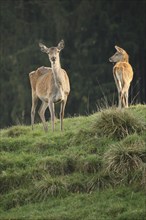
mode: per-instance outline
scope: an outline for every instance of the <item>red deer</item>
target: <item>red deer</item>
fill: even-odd
[[[60,108],[60,120],[61,130],[63,130],[63,121],[65,108],[68,96],[70,92],[70,85],[68,76],[65,70],[61,68],[60,59],[60,55],[59,57],[60,52],[64,47],[64,42],[65,41],[61,40],[57,47],[52,47],[48,48],[44,45],[41,43],[39,43],[42,52],[48,54],[49,59],[51,63],[51,68],[47,67],[41,67],[36,70],[37,71],[32,71],[29,75],[32,92],[32,98],[31,117],[31,121],[32,129],[33,129],[36,106],[37,107],[38,100],[39,98],[42,102],[41,106],[38,112],[42,121],[45,132],[49,129],[46,123],[45,116],[45,112],[47,108],[48,107],[49,107],[51,118],[52,125],[52,129],[54,132],[55,124],[55,108],[54,104],[59,102],[61,103]]]
[[[118,103],[119,108],[126,107],[128,107],[128,95],[130,84],[133,78],[133,70],[130,64],[129,63],[129,57],[126,51],[121,48],[117,46],[115,46],[115,48],[117,51],[113,56],[109,58],[109,61],[115,64],[113,68],[113,74],[116,85],[118,91],[118,95],[119,105]]]

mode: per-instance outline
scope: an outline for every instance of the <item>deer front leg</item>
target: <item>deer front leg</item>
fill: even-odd
[[[38,101],[38,97],[36,95],[32,94],[32,101],[31,114],[31,121],[32,131],[33,129],[34,123],[35,113]]]
[[[48,129],[48,128],[45,118],[45,113],[46,109],[48,106],[49,105],[45,102],[42,102],[41,106],[38,112],[43,124],[44,129],[47,133]]]
[[[51,118],[52,127],[52,131],[56,130],[55,129],[55,112],[54,103],[51,101],[49,101],[49,107]]]

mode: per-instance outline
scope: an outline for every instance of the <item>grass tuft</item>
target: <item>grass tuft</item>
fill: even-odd
[[[146,130],[146,125],[143,121],[138,118],[137,118],[131,113],[124,109],[125,110],[112,109],[108,109],[110,110],[103,111],[101,114],[101,118],[97,120],[94,124],[93,128],[94,132],[98,133],[100,135],[116,139],[120,140],[131,134],[136,133],[140,134],[141,133]]]
[[[41,160],[38,162],[37,166],[39,170],[42,170],[48,173],[52,176],[61,175],[63,175],[71,173],[75,170],[75,162],[73,158],[67,157],[67,158],[63,156],[54,157],[52,156],[49,156],[45,157]]]
[[[22,126],[14,126],[6,130],[5,135],[5,136],[12,137],[18,137],[22,135],[24,135],[28,133],[28,127]]]
[[[105,169],[108,174],[114,179],[118,181],[125,182],[129,183],[130,184],[134,181],[139,181],[140,179],[140,185],[144,181],[146,173],[145,170],[144,159],[146,156],[146,143],[136,135],[135,134],[133,138],[129,137],[126,139],[118,143],[111,145],[111,146],[107,152],[105,152],[104,157]],[[136,137],[138,138],[136,140],[135,136]]]
[[[20,189],[19,189],[9,193],[2,197],[3,200],[0,202],[0,206],[3,207],[4,210],[8,211],[9,209],[22,206],[28,203],[29,201],[29,199],[30,193],[28,189],[22,189],[24,188]]]
[[[52,197],[61,196],[65,195],[66,191],[65,183],[62,182],[62,180],[56,178],[52,178],[51,175],[47,174],[46,174],[42,176],[42,180],[36,182],[34,188],[34,192],[33,192],[31,197],[32,197],[34,201],[43,201],[47,200],[50,196]]]
[[[83,173],[97,173],[101,168],[101,159],[98,155],[94,154],[93,155],[89,155],[82,157],[78,158],[76,162],[76,171]]]

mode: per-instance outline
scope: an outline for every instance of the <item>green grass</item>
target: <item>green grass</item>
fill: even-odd
[[[59,129],[59,120],[56,120],[56,129],[53,133],[49,122],[49,132],[45,133],[41,124],[36,124],[33,131],[30,126],[15,126],[1,130],[0,149],[0,219],[46,219],[55,220],[63,219],[108,220],[112,219],[123,220],[143,220],[145,215],[146,181],[146,105],[137,105],[121,111],[113,108],[106,109],[89,116],[82,116],[64,119],[64,126],[65,130],[62,133]]]
[[[56,219],[54,220],[65,219],[70,219],[74,220],[75,219],[94,220],[98,220],[109,219],[107,220],[118,219],[116,220],[124,219],[143,220],[145,217],[145,209],[144,211],[145,203],[145,199],[142,192],[134,192],[134,190],[123,187],[125,188],[110,189],[102,191],[96,191],[90,194],[84,193],[69,194],[68,196],[64,197],[55,198],[51,198],[45,201],[38,203],[28,204],[24,206],[17,206],[17,208],[12,208],[10,212],[6,212],[1,215],[1,219],[17,219],[18,216],[20,217],[18,219],[47,219],[51,220]]]

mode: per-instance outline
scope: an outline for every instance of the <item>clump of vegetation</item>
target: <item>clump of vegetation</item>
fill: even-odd
[[[130,136],[126,139],[118,143],[111,145],[111,146],[107,152],[105,152],[104,157],[105,172],[109,174],[110,177],[114,179],[116,184],[120,182],[124,182],[130,184],[134,181],[136,182],[137,180],[140,181],[140,184],[143,184],[144,180],[146,176],[145,161],[144,162],[146,155],[146,144],[142,139],[137,136],[139,135],[132,135],[130,138]]]
[[[101,168],[101,158],[97,156],[99,155],[94,154],[93,155],[89,155],[88,157],[88,155],[85,157],[78,158],[77,162],[76,163],[76,171],[78,171],[84,173],[97,173]]]
[[[89,193],[94,191],[98,189],[98,190],[103,189],[110,188],[108,187],[112,186],[111,180],[108,174],[104,172],[100,171],[97,173],[91,178],[90,179],[87,183],[87,192]]]
[[[56,196],[65,194],[66,188],[65,190],[65,185],[61,180],[57,178],[52,178],[49,174],[45,174],[41,177],[43,178],[39,181],[35,182],[34,189],[31,197],[35,200],[33,201],[42,201],[48,199],[48,197],[52,196]]]
[[[20,135],[24,135],[28,132],[28,128],[27,128],[23,126],[14,126],[10,128],[6,130],[6,131],[5,135],[9,137],[19,137]]]
[[[4,208],[3,209],[7,211],[12,208],[20,206],[24,206],[23,205],[28,203],[29,202],[30,194],[30,189],[26,189],[22,188],[11,192],[8,194],[1,196],[1,199],[0,206]]]
[[[64,175],[70,173],[72,173],[74,171],[75,167],[75,162],[74,158],[67,157],[67,158],[63,156],[56,157],[48,156],[49,157],[45,157],[39,161],[38,162],[37,166],[39,170],[42,170],[48,173],[53,176],[60,175]]]
[[[77,144],[82,144],[80,143],[87,142],[88,141],[89,143],[89,139],[92,140],[94,135],[93,131],[88,129],[80,129],[74,136],[72,139],[72,143]]]
[[[136,117],[131,113],[126,110],[110,109],[109,110],[103,111],[101,114],[101,118],[97,120],[94,124],[93,128],[94,132],[98,133],[100,135],[112,138],[118,139],[122,139],[131,134],[136,133],[140,134],[141,133],[145,130],[146,130],[146,124],[143,123],[143,121]]]
[[[23,185],[27,184],[25,183],[30,183],[31,179],[30,174],[25,171],[23,172],[18,172],[18,171],[11,174],[12,173],[7,173],[7,171],[3,171],[0,178],[0,191],[1,193],[5,193],[9,191],[14,189],[18,189],[19,187],[23,187]]]

